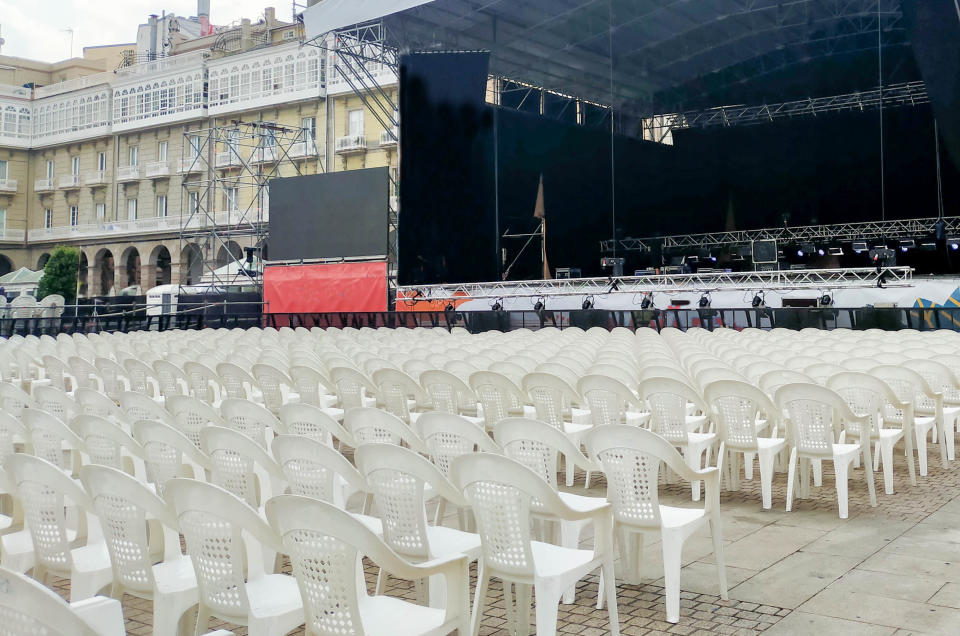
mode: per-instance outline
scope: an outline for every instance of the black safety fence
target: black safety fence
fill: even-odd
[[[67,307],[61,317],[0,318],[0,336],[96,332],[251,327],[360,328],[463,328],[472,333],[553,327],[563,329],[571,327],[608,329],[623,327],[633,330],[645,327],[654,329],[727,328],[845,329],[918,330],[946,329],[960,331],[960,308],[752,308],[723,309],[719,308],[655,309],[626,311],[594,310],[553,311],[411,312],[361,312],[264,314],[259,297],[254,294],[232,294],[224,296],[180,296],[175,309],[165,313],[139,296]]]

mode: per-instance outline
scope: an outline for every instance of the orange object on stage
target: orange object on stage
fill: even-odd
[[[382,312],[387,310],[387,262],[349,262],[347,263],[291,265],[272,265],[264,268],[263,277],[264,300],[268,313]]]

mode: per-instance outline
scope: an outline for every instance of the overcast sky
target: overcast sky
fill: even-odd
[[[164,11],[182,16],[196,16],[197,0],[0,0],[0,34],[6,41],[2,48],[2,54],[52,62],[70,58],[70,34],[65,29],[73,29],[73,56],[80,57],[85,46],[135,42],[137,25],[147,22],[147,17],[153,13],[160,14]],[[287,21],[291,19],[293,2],[288,0],[211,0],[211,22],[216,25],[227,25],[246,16],[255,22],[262,17],[264,7],[274,5],[278,19]]]

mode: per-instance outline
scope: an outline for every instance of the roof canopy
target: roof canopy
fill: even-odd
[[[730,73],[732,83],[829,56],[877,49],[878,20],[884,44],[902,45],[906,40],[899,0],[325,0],[303,13],[309,39],[346,26],[351,19],[357,22],[383,18],[388,41],[402,49],[426,49],[491,50],[491,73],[596,102],[644,111],[658,94],[717,73]]]
[[[0,285],[21,284],[29,284],[38,283],[45,273],[42,270],[36,271],[23,267],[6,274],[0,277]]]

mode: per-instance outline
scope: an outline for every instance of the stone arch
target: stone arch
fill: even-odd
[[[218,268],[227,265],[235,260],[242,261],[243,259],[244,252],[240,245],[236,242],[231,240],[220,246],[217,255],[216,264]]]
[[[141,258],[138,250],[135,246],[131,246],[125,249],[121,257],[120,264],[122,268],[121,287],[123,288],[136,285],[141,285]]]
[[[37,270],[43,270],[52,255],[50,253],[44,252],[39,258],[37,262]]]
[[[98,251],[94,260],[94,282],[96,286],[96,295],[103,296],[111,295],[114,290],[115,270],[114,257],[112,253],[109,249],[104,248]]]
[[[169,250],[165,245],[159,244],[153,249],[149,257],[148,281],[144,291],[153,287],[172,283],[172,258]]]
[[[182,248],[180,263],[181,284],[199,284],[203,273],[203,253],[201,248],[195,243],[189,243]]]
[[[14,270],[14,264],[10,258],[0,253],[0,276],[7,274]]]

